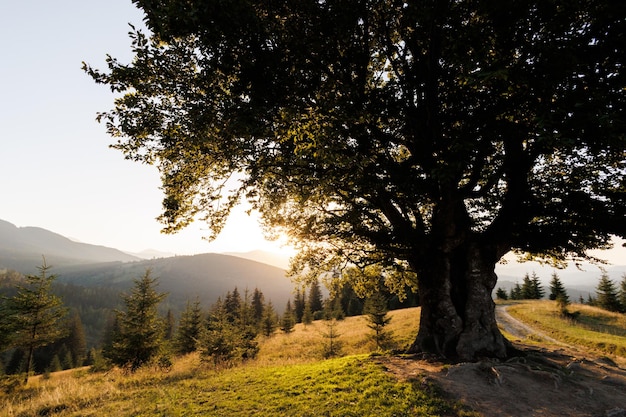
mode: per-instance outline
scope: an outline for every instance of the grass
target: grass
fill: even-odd
[[[626,315],[609,312],[599,308],[578,304],[572,304],[568,306],[569,316],[565,317],[558,313],[555,301],[528,301],[513,302],[508,308],[508,312],[515,317],[531,326],[539,329],[553,338],[563,342],[588,348],[606,354],[626,358]]]
[[[400,381],[385,371],[370,354],[374,349],[364,317],[352,317],[338,323],[343,357],[322,361],[324,322],[317,322],[308,326],[298,325],[292,334],[280,334],[261,340],[259,356],[256,360],[231,369],[219,370],[202,363],[197,355],[192,354],[176,360],[170,373],[160,373],[148,368],[129,375],[116,370],[105,373],[93,373],[83,370],[52,374],[48,380],[37,376],[25,387],[17,386],[10,395],[0,394],[0,416],[197,416],[422,416],[466,416],[477,415],[445,400],[436,388],[419,380]],[[399,348],[408,345],[416,335],[419,309],[393,311],[390,327]]]

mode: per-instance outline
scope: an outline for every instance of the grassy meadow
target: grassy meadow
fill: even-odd
[[[570,304],[567,309],[569,314],[565,316],[559,314],[555,301],[539,300],[523,300],[521,301],[509,301],[508,311],[511,315],[530,326],[539,330],[555,339],[568,344],[590,349],[602,354],[611,355],[626,358],[626,315],[607,311],[599,308],[581,304]]]
[[[299,323],[292,334],[276,333],[273,337],[261,339],[258,359],[229,369],[216,369],[201,361],[196,353],[176,360],[171,371],[164,373],[146,367],[133,374],[125,374],[118,370],[95,374],[86,369],[55,373],[48,378],[36,377],[25,387],[16,387],[12,392],[0,394],[0,416],[11,416],[223,416],[471,416],[475,414],[443,398],[436,388],[419,380],[401,381],[388,374],[378,362],[374,344],[369,338],[370,331],[364,317],[351,317],[336,323],[342,356],[331,359],[323,359],[327,330],[325,322],[319,321],[305,327]],[[408,309],[391,312],[392,320],[389,326],[399,349],[407,346],[415,336],[419,318],[419,309]]]
[[[399,381],[379,363],[381,353],[377,353],[365,317],[351,317],[336,323],[341,348],[339,357],[323,359],[328,323],[320,320],[305,327],[299,323],[291,335],[277,332],[273,337],[260,339],[260,350],[257,359],[228,369],[217,369],[201,361],[196,353],[175,360],[173,368],[166,373],[146,367],[133,374],[126,374],[116,369],[105,372],[91,372],[86,368],[55,373],[46,378],[41,376],[32,378],[27,386],[15,385],[12,390],[4,386],[0,394],[0,416],[256,416],[475,416],[480,415],[444,398],[439,389],[423,378]],[[512,315],[558,340],[615,356],[626,356],[626,316],[575,303],[568,307],[570,318],[559,316],[554,302],[546,301],[507,302],[508,310]],[[419,320],[419,308],[391,311],[392,320],[389,326],[398,349],[406,348],[415,337]]]

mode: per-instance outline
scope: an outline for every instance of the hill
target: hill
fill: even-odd
[[[141,277],[148,268],[154,277],[158,278],[160,291],[168,292],[167,304],[178,310],[184,306],[186,300],[198,297],[204,306],[212,304],[216,299],[237,287],[242,295],[246,289],[252,291],[257,287],[264,293],[266,301],[271,300],[278,309],[282,309],[292,294],[294,284],[285,277],[285,271],[273,266],[233,256],[217,254],[202,254],[190,256],[180,256],[125,263],[118,262],[87,265],[70,265],[54,269],[60,282],[90,287],[103,287],[124,290],[132,286],[133,280]]]
[[[12,269],[24,273],[33,273],[37,271],[36,267],[42,263],[42,255],[46,257],[46,261],[50,265],[56,266],[108,262],[126,262],[139,260],[139,258],[125,253],[119,250],[97,245],[75,242],[61,235],[39,227],[18,227],[4,220],[0,220],[0,269]]]

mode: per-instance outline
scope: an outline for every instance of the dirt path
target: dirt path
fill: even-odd
[[[558,345],[567,346],[563,343],[555,339],[536,329],[534,329],[510,315],[508,311],[508,306],[504,305],[496,305],[496,320],[503,330],[515,337],[523,340],[531,336],[536,340],[538,338],[542,339],[550,343]]]
[[[476,363],[449,364],[418,356],[381,357],[379,361],[388,371],[399,379],[415,381],[421,384],[433,383],[441,388],[447,397],[458,401],[485,417],[626,417],[626,368],[606,357],[597,356],[578,348],[566,345],[536,330],[514,318],[504,308],[498,307],[497,320],[504,330],[520,340],[513,341],[514,346],[520,350],[520,356],[512,358],[505,362],[487,359]],[[523,343],[531,334],[535,342],[539,337],[547,342],[544,347],[531,346]]]

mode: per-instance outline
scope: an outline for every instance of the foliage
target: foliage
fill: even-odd
[[[35,349],[51,344],[65,335],[62,322],[67,314],[67,310],[60,299],[51,293],[52,282],[56,279],[56,275],[48,275],[49,267],[44,260],[43,264],[39,267],[40,275],[26,275],[25,284],[17,286],[17,293],[12,297],[3,299],[0,314],[0,332],[8,336],[8,345],[17,348],[18,351],[23,350],[26,356],[25,366],[26,378],[27,383],[32,366]]]
[[[281,331],[288,334],[292,332],[296,323],[296,318],[294,310],[292,307],[291,300],[287,300],[287,304],[282,316],[281,321]]]
[[[185,354],[193,352],[197,350],[202,328],[203,320],[203,316],[200,305],[200,301],[196,298],[193,304],[188,301],[185,309],[181,315],[176,335],[176,342],[175,344],[177,353],[181,354]]]
[[[550,283],[550,289],[549,300],[556,300],[559,298],[561,298],[569,301],[569,296],[568,298],[567,292],[560,279],[557,273],[553,272]]]
[[[507,300],[509,297],[507,293],[503,288],[499,287],[498,286],[496,293],[496,298],[500,300]]]
[[[368,327],[374,331],[373,339],[375,342],[378,349],[384,350],[390,347],[392,342],[390,334],[386,330],[387,325],[391,322],[391,318],[388,314],[387,305],[387,300],[379,291],[368,298],[365,304],[364,310],[368,323]]]
[[[338,340],[341,335],[338,331],[338,320],[334,318],[330,318],[323,321],[325,329],[322,333],[324,339],[323,354],[324,358],[330,358],[334,357],[339,356],[342,348],[342,343]]]
[[[261,323],[262,332],[265,336],[269,337],[273,334],[277,327],[278,322],[277,315],[274,309],[273,305],[270,300],[265,306]]]
[[[141,0],[134,2],[145,12],[149,35],[134,29],[130,35],[135,58],[127,65],[109,56],[106,73],[84,65],[89,76],[116,92],[115,109],[98,115],[117,142],[112,145],[130,159],[158,166],[165,196],[161,218],[165,232],[176,232],[198,218],[207,222],[213,238],[222,228],[231,209],[244,198],[262,213],[264,226],[286,232],[300,248],[292,269],[308,281],[350,265],[380,265],[390,288],[400,289],[419,281],[422,305],[428,303],[413,350],[433,350],[448,356],[475,358],[478,353],[505,356],[505,344],[496,329],[491,299],[493,265],[510,250],[557,264],[567,258],[588,259],[587,249],[609,247],[612,233],[626,238],[624,86],[625,24],[623,5],[612,0],[556,2],[390,2],[271,2],[244,0],[227,9],[219,2],[173,0],[166,3]]]
[[[623,310],[621,311],[626,313],[626,274],[623,274],[619,289],[619,301],[621,305],[622,309]]]
[[[617,312],[621,311],[622,307],[619,301],[617,290],[613,281],[609,277],[607,273],[603,272],[598,283],[596,290],[596,298],[595,305],[609,311]]]
[[[111,349],[105,352],[113,363],[134,371],[147,364],[159,354],[163,343],[164,324],[163,319],[159,316],[157,308],[159,304],[168,294],[156,292],[157,279],[151,277],[151,272],[148,268],[141,279],[136,279],[130,293],[122,296],[126,311],[116,311],[116,326],[113,333]]]

